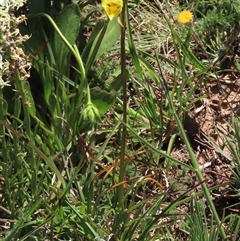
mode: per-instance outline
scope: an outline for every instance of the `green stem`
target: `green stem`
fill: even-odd
[[[28,103],[28,99],[27,94],[31,94],[29,93],[27,93],[23,85],[27,82],[21,80],[19,71],[17,71],[15,72],[16,80],[16,84],[21,96],[22,102],[22,106],[24,113],[24,122],[23,120],[25,130],[28,138],[33,144],[34,142],[34,138],[32,137],[31,124],[31,119],[28,105],[25,103]],[[31,166],[32,176],[31,174],[32,179],[31,180],[32,190],[37,190],[37,176],[38,170],[36,161],[35,157],[35,153],[33,149],[32,148],[28,148],[28,156],[30,163],[31,161]]]
[[[51,23],[55,30],[59,35],[62,40],[66,45],[69,49],[75,58],[77,62],[79,70],[81,77],[81,81],[78,88],[77,96],[73,102],[72,107],[70,111],[71,115],[71,120],[69,120],[70,125],[73,129],[73,133],[76,133],[77,129],[78,122],[74,120],[76,120],[76,116],[78,115],[78,111],[75,110],[79,108],[80,103],[81,103],[83,98],[83,94],[87,87],[88,100],[90,98],[89,93],[90,95],[89,86],[87,82],[87,73],[84,66],[80,53],[79,53],[77,45],[75,44],[72,46],[64,36],[54,21],[48,14],[42,13],[38,16],[43,16],[47,18],[50,22]],[[73,123],[70,121],[73,120]]]
[[[169,141],[169,142],[166,154],[169,155],[170,155],[173,148],[173,146],[177,136],[176,132],[175,134],[172,135]],[[168,171],[170,162],[170,160],[166,158],[165,161],[165,166],[167,171]]]
[[[126,62],[125,41],[125,27],[122,27],[121,30],[121,74],[123,89],[123,121],[124,125],[121,125],[122,129],[121,153],[120,158],[120,166],[119,179],[119,183],[121,183],[124,181],[125,169],[125,160],[126,142],[126,138],[127,110],[127,83]],[[122,183],[118,188],[118,202],[119,208],[120,208],[124,207],[124,203],[122,202],[124,194],[124,187]],[[125,26],[125,11],[127,4],[127,0],[125,0],[124,3],[121,19],[123,26]]]
[[[11,198],[11,178],[11,173],[12,173],[11,169],[11,165],[9,164],[8,151],[11,147],[7,147],[6,140],[6,129],[4,125],[0,123],[0,128],[1,148],[1,160],[2,172],[2,176],[4,180],[4,184],[5,188],[4,196],[7,202],[8,206],[12,219],[14,219],[15,218],[14,213],[14,205]],[[7,105],[3,97],[3,94],[1,86],[0,89],[0,121],[4,123],[6,119],[6,118]]]
[[[19,127],[19,123],[18,118],[20,117],[21,111],[21,102],[20,97],[18,92],[15,92],[14,103],[14,112],[13,116],[12,123],[13,128],[17,130]],[[13,135],[12,138],[14,151],[15,155],[14,160],[14,166],[16,169],[17,170],[21,170],[22,166],[22,161],[21,157],[19,157],[20,148],[20,143],[19,138],[15,135]],[[19,183],[24,183],[24,176],[23,172],[19,172],[18,175],[18,179]],[[22,197],[23,196],[19,195],[19,199],[22,199]],[[19,201],[20,203],[22,202],[20,201]]]
[[[171,99],[169,97],[170,106],[171,104],[171,109],[173,110],[173,114],[175,118],[177,125],[180,131],[182,137],[185,143],[190,157],[191,163],[195,170],[195,172],[197,176],[200,183],[202,183],[201,185],[206,198],[212,212],[214,218],[217,224],[219,230],[222,236],[223,240],[226,240],[226,235],[222,226],[217,212],[211,197],[210,193],[206,184],[203,176],[199,167],[199,165],[187,137],[182,125],[182,124],[176,112],[175,108]]]
[[[87,104],[91,104],[92,103],[91,99],[90,88],[88,84],[87,87]]]
[[[183,139],[190,157],[191,163],[197,176],[200,183],[202,183],[201,186],[208,203],[212,212],[214,218],[217,224],[219,230],[222,236],[223,240],[226,240],[226,235],[222,226],[218,215],[213,202],[212,201],[210,193],[200,169],[196,158],[193,151],[190,143],[189,142],[186,134],[180,119],[177,113],[173,103],[173,97],[169,90],[167,82],[163,75],[161,66],[159,60],[158,63],[159,68],[160,72],[160,75],[163,81],[163,87],[165,90],[166,95],[171,109],[173,113],[173,115],[176,121],[177,126]]]
[[[48,14],[44,13],[40,13],[39,16],[43,16],[47,18],[50,22],[63,41],[72,53],[77,61],[82,77],[83,80],[86,80],[86,72],[84,68],[83,62],[79,53],[75,45],[73,47],[64,36],[54,21]]]
[[[5,139],[5,127],[2,125],[0,125],[0,136],[2,141],[1,143],[2,157],[4,161],[4,163],[7,163],[8,161],[7,155],[7,151]],[[6,112],[5,108],[6,106],[5,100],[3,98],[2,88],[0,88],[0,102],[1,100],[0,105],[0,118],[3,122],[5,120]]]

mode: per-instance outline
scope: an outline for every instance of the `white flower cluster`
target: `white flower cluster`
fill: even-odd
[[[0,0],[0,88],[9,85],[9,83],[13,78],[17,69],[19,71],[21,80],[26,80],[29,76],[28,70],[30,69],[30,63],[27,56],[26,56],[21,47],[23,42],[30,38],[27,36],[22,36],[19,31],[18,26],[21,22],[25,21],[26,19],[25,15],[20,15],[22,16],[17,17],[13,14],[15,10],[24,5],[27,0]]]
[[[18,8],[23,6],[26,1],[27,0],[0,0],[0,6],[6,8],[7,8],[7,10],[11,7],[15,9],[19,9]]]

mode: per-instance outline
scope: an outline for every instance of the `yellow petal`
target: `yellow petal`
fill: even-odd
[[[116,17],[121,13],[123,5],[123,1],[121,0],[102,0],[102,6],[104,9],[106,13],[110,20],[111,20]]]
[[[180,13],[178,16],[178,22],[184,24],[186,24],[192,21],[193,17],[193,14],[189,11],[185,10],[181,12]]]

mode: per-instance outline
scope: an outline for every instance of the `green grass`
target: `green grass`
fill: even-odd
[[[222,75],[236,74],[234,69],[239,67],[237,47],[239,31],[238,19],[240,11],[237,1],[230,4],[223,1],[189,1],[180,5],[178,1],[129,1],[123,11],[121,21],[125,29],[119,25],[117,18],[109,23],[99,4],[81,1],[71,4],[66,1],[53,1],[52,6],[46,2],[33,1],[27,8],[28,26],[12,23],[12,30],[20,28],[22,34],[27,34],[32,37],[23,44],[19,43],[19,34],[12,37],[15,44],[12,49],[5,41],[7,51],[2,50],[3,61],[10,61],[17,47],[22,47],[31,64],[30,78],[22,80],[23,74],[19,67],[11,70],[11,85],[0,89],[0,225],[0,239],[5,240],[98,240],[124,241],[189,240],[239,240],[240,219],[236,212],[238,208],[240,163],[239,150],[240,138],[238,133],[239,121],[238,116],[224,121],[231,130],[227,133],[216,128],[219,140],[205,133],[200,133],[211,148],[211,152],[231,176],[219,184],[209,185],[205,171],[200,166],[201,155],[193,139],[197,134],[185,116],[194,114],[204,99],[211,98],[209,91],[213,83],[219,86]],[[186,8],[194,14],[193,22],[184,25],[177,22],[178,13]],[[228,203],[220,208],[215,201],[219,190],[225,190]],[[6,81],[9,74],[4,68],[2,80]],[[0,41],[4,41],[3,37],[6,30],[1,30]],[[16,15],[27,10],[14,11]],[[200,126],[206,120],[200,120]]]

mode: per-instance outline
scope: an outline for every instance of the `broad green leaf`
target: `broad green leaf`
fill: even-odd
[[[80,20],[80,11],[77,4],[72,4],[65,7],[56,20],[56,23],[58,27],[64,36],[69,42],[72,46],[74,44],[77,38],[79,30]],[[56,61],[57,61],[57,65],[61,70],[61,66],[62,68],[66,62],[66,58],[69,52],[68,48],[57,33],[55,33],[54,42],[54,48],[55,56],[57,56]]]
[[[107,89],[111,91],[115,91],[118,92],[122,87],[122,75],[121,73],[116,76],[113,76],[109,79],[106,81],[106,85]],[[127,69],[126,71],[126,77],[128,81],[129,78],[129,73]]]
[[[101,44],[98,51],[96,58],[100,57],[103,54],[108,51],[116,42],[120,37],[121,33],[121,27],[119,23],[118,22],[118,18],[114,18],[113,20],[109,22],[107,29]],[[119,47],[120,49],[120,45],[119,43]]]
[[[96,60],[98,58],[106,52],[110,50],[110,49],[116,42],[119,38],[121,33],[121,27],[119,23],[118,22],[117,18],[116,18],[109,22],[104,36],[100,45],[97,53],[95,57]],[[101,32],[104,27],[104,22],[100,21],[96,26],[90,37],[90,38],[83,52],[83,59],[86,64],[87,62],[87,61],[91,55],[99,37]],[[119,47],[120,49],[120,44]]]
[[[122,76],[120,73],[117,77],[111,78],[106,81],[106,83],[107,89],[111,90],[115,90],[116,92],[120,90],[122,87]]]
[[[100,114],[103,114],[113,106],[115,102],[116,93],[115,91],[107,92],[103,90],[102,90],[98,87],[96,87],[91,89],[91,98],[92,102],[96,107],[99,110]]]
[[[96,39],[98,38],[100,32],[104,25],[104,21],[102,20],[103,21],[99,21],[94,28],[86,45],[83,51],[82,56],[81,56],[84,63],[87,63],[87,61],[89,57],[91,50],[93,50],[93,46],[94,47],[96,43]]]

